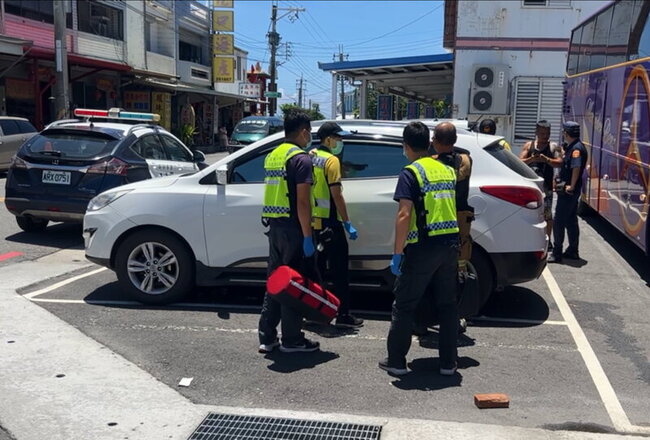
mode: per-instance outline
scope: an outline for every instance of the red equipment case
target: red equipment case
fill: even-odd
[[[323,323],[329,323],[337,314],[340,304],[340,300],[333,294],[316,283],[308,279],[295,270],[288,266],[280,266],[270,275],[267,281],[267,291],[272,297],[282,304],[293,308],[299,311],[306,319]]]

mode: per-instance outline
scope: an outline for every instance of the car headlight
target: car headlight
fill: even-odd
[[[103,208],[129,192],[132,190],[119,190],[100,194],[92,199],[88,205],[87,212],[97,211]]]

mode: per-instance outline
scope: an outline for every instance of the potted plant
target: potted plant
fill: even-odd
[[[186,124],[181,127],[181,140],[187,147],[192,147],[197,130],[195,126],[188,124]]]

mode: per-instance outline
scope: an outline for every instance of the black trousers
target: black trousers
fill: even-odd
[[[277,337],[277,327],[281,320],[282,336],[282,344],[289,345],[300,343],[304,338],[304,334],[301,330],[303,316],[292,308],[282,305],[266,292],[263,303],[258,329],[258,333],[260,344],[269,344],[275,341]],[[268,233],[269,243],[269,258],[267,276],[271,274],[276,268],[282,265],[287,265],[300,272],[303,265],[303,251],[302,246],[303,238],[301,230],[295,227],[275,227],[271,226]]]
[[[317,243],[323,245],[323,251],[317,256],[318,262],[318,268],[322,277],[333,284],[333,293],[338,297],[341,302],[339,310],[339,316],[349,314],[350,308],[349,275],[349,250],[348,243],[342,223],[338,222],[334,226],[330,226],[331,234],[322,235],[316,232]],[[325,235],[329,240],[324,240]]]
[[[569,247],[565,250],[570,253],[577,253],[579,248],[579,229],[577,213],[578,202],[580,197],[579,190],[573,194],[559,193],[556,205],[553,227],[554,243],[553,255],[560,257],[562,252],[565,234],[565,230],[568,237]]]

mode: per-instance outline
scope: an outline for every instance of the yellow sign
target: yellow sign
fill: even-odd
[[[234,55],[234,38],[233,34],[214,34],[213,37],[213,53],[216,55]]]
[[[234,32],[234,11],[222,11],[213,11],[213,32]]]
[[[152,92],[152,112],[160,115],[160,125],[166,129],[171,131],[171,94],[163,92]]]
[[[150,112],[150,91],[124,91],[123,95],[124,109],[131,111],[137,111]]]
[[[213,7],[216,8],[227,8],[232,9],[233,7],[233,0],[213,0]]]
[[[230,57],[214,57],[213,62],[213,82],[224,83],[233,83],[235,78],[235,62],[234,58]]]

